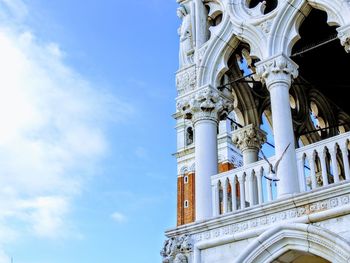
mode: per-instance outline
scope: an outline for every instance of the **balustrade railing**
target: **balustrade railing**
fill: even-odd
[[[213,216],[217,216],[223,214],[270,202],[276,198],[277,192],[278,182],[272,182],[264,177],[269,174],[269,166],[265,160],[260,161],[223,173],[212,176],[211,180],[212,188]],[[296,150],[296,154],[298,162],[298,173],[300,188],[300,192],[305,192],[329,185],[338,183],[344,180],[350,180],[349,151],[350,132],[348,132],[319,142],[302,147]],[[274,163],[274,157],[270,157],[269,162]]]
[[[350,179],[349,154],[349,149],[350,132],[349,132],[320,141],[316,143],[305,146],[296,150],[298,165],[299,182],[300,186],[300,192],[303,192],[326,186],[330,184],[337,183],[341,181]]]
[[[213,208],[214,209],[213,214],[215,216],[229,212],[250,207],[254,205],[261,204],[275,199],[276,194],[276,184],[264,178],[269,172],[269,165],[263,160],[252,164],[237,168],[233,170],[213,176],[212,178]],[[275,158],[270,158],[269,161],[273,162]]]

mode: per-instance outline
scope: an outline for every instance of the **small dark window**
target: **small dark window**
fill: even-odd
[[[193,131],[192,127],[188,127],[186,130],[186,144],[187,146],[192,144],[193,142]]]
[[[188,208],[189,206],[189,202],[190,201],[186,200],[184,202],[184,208]]]
[[[184,176],[184,183],[187,184],[189,180],[188,181],[188,176]]]

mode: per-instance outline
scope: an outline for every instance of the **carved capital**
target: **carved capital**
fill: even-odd
[[[227,111],[227,112],[231,111],[233,103],[230,103],[230,101],[220,95],[219,92],[209,87],[207,87],[190,96],[183,99],[177,103],[177,108],[187,119],[191,119],[195,123],[201,120],[211,120],[217,122],[219,121],[219,117],[222,112]]]
[[[298,76],[298,65],[288,57],[283,54],[275,56],[263,61],[256,63],[257,73],[263,83],[265,81],[268,89],[276,82],[281,82],[285,83],[290,86],[292,80]]]
[[[193,249],[193,244],[191,239],[189,235],[181,235],[183,236],[173,237],[171,238],[166,240],[162,249],[160,253],[163,259],[162,262],[165,263],[187,263],[188,261],[188,255]]]
[[[350,53],[350,25],[346,25],[348,26],[345,26],[337,28],[338,34],[338,38],[340,39],[341,45],[343,45],[347,53]]]
[[[266,141],[266,133],[262,130],[258,128],[255,125],[251,124],[244,127],[234,131],[232,134],[232,140],[233,144],[243,152],[250,149],[255,149],[253,150],[259,151],[261,147]]]

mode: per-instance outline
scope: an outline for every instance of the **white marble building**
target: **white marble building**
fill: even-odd
[[[178,31],[180,40],[179,69],[176,76],[177,96],[177,110],[174,116],[177,124],[178,198],[178,226],[166,231],[166,239],[161,254],[163,263],[284,262],[350,262],[350,168],[349,164],[350,134],[350,106],[348,92],[350,85],[350,0],[178,0],[179,6],[177,13],[182,22]],[[272,157],[263,160],[261,148],[268,141],[267,136],[274,139],[270,142]]]

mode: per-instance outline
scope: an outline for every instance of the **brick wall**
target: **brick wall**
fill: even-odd
[[[195,173],[188,173],[183,175],[179,175],[177,181],[177,226],[191,223],[195,221]],[[220,163],[218,166],[219,173],[225,172],[230,170],[234,168],[233,164],[227,162],[225,163]],[[185,207],[185,201],[189,202],[188,203],[188,207]],[[239,191],[239,186],[237,190]]]

